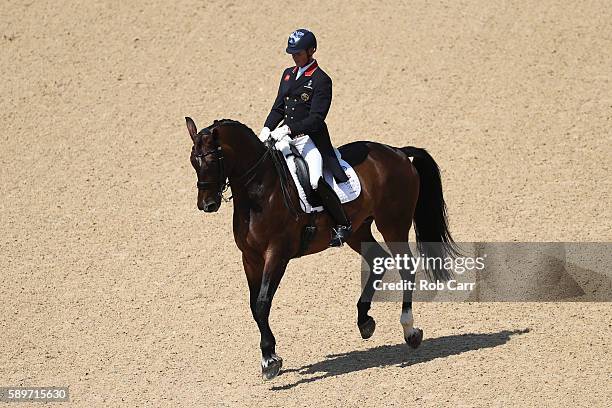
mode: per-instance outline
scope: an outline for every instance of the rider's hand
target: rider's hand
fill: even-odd
[[[269,128],[268,127],[264,127],[261,131],[258,137],[261,142],[264,143],[270,136],[271,132]]]
[[[283,155],[288,156],[291,152],[290,148],[289,143],[292,140],[286,135],[285,135],[275,144],[275,148],[283,153]]]
[[[276,141],[279,141],[284,137],[290,134],[290,130],[288,126],[284,125],[272,131],[270,136]]]

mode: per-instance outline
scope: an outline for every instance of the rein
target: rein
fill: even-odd
[[[259,165],[264,161],[269,154],[271,154],[271,149],[267,148],[264,154],[260,157],[256,163],[243,174],[242,175],[235,178],[236,181],[240,180],[245,177],[250,173],[254,173],[251,176],[243,185],[246,186],[252,181],[256,174],[255,172],[254,172]]]
[[[281,161],[277,154],[271,153],[271,157],[276,171],[279,176],[280,180],[280,185],[284,203],[287,209],[294,217],[297,221],[300,215],[297,213],[295,204],[292,199],[288,187],[288,175],[286,171],[286,168]],[[268,148],[267,146],[269,152],[273,152],[273,148],[271,144]]]

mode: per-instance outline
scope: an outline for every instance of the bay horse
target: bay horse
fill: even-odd
[[[191,118],[185,117],[187,128],[193,143],[190,159],[197,176],[197,208],[205,212],[216,212],[221,206],[224,190],[230,185],[234,203],[233,218],[233,233],[236,244],[240,250],[250,292],[250,309],[260,332],[261,363],[263,380],[269,380],[277,376],[282,366],[282,359],[275,352],[276,341],[269,325],[269,317],[274,295],[290,260],[299,256],[317,253],[328,248],[332,223],[331,217],[324,212],[314,215],[316,233],[305,251],[300,246],[303,228],[313,223],[313,215],[303,213],[291,205],[299,199],[291,178],[279,168],[280,160],[272,146],[262,143],[251,129],[239,122],[226,119],[220,120],[199,131]],[[340,147],[341,157],[354,167],[361,183],[362,189],[359,197],[343,206],[353,225],[353,233],[347,241],[348,246],[361,255],[370,267],[370,275],[357,303],[357,324],[362,338],[371,338],[375,329],[375,320],[368,314],[374,292],[372,280],[381,278],[372,273],[372,259],[389,254],[375,241],[370,228],[374,221],[386,242],[406,242],[414,220],[418,249],[424,256],[443,257],[456,255],[456,250],[447,225],[446,206],[443,197],[439,170],[435,161],[424,149],[412,147],[399,148],[373,142],[359,141]],[[400,322],[403,328],[405,341],[413,348],[419,347],[424,331],[415,327],[412,312],[412,290],[404,290]],[[445,269],[427,270],[429,278],[445,282],[451,273]],[[402,279],[414,282],[414,273],[401,272]],[[372,249],[362,252],[362,243],[370,243]]]

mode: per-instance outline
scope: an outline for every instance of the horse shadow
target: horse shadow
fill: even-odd
[[[297,372],[301,375],[307,375],[320,374],[314,377],[303,378],[293,383],[270,387],[273,391],[287,390],[297,386],[319,380],[377,367],[395,366],[403,368],[441,358],[476,350],[496,347],[507,343],[513,335],[526,334],[531,330],[525,329],[512,331],[506,330],[494,333],[474,333],[446,336],[424,340],[419,348],[415,350],[410,349],[405,343],[379,346],[369,349],[329,355],[323,361],[293,369],[282,370],[281,373]]]

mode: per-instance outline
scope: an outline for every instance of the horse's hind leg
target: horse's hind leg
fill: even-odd
[[[410,259],[414,258],[408,244],[408,239],[409,231],[412,225],[411,214],[409,219],[407,215],[412,213],[412,211],[404,212],[402,216],[391,216],[395,214],[388,212],[376,219],[377,227],[383,236],[387,244],[394,242],[403,243],[400,245],[390,245],[390,249],[394,256],[398,255],[402,256],[407,255]],[[423,330],[414,327],[414,320],[412,310],[412,300],[413,290],[409,289],[403,289],[402,311],[400,320],[403,330],[405,342],[412,348],[416,348],[420,345],[423,335]],[[398,268],[402,280],[407,281],[412,288],[414,288],[415,280],[415,271],[410,269]]]
[[[420,344],[423,337],[423,333],[422,329],[416,328],[414,326],[414,320],[412,310],[412,300],[413,290],[409,289],[404,289],[403,293],[402,310],[400,318],[400,322],[402,326],[405,340],[408,345],[413,348],[417,348]],[[400,269],[399,272],[402,280],[409,282],[414,289],[415,279],[415,271]],[[406,242],[406,252],[409,257],[413,259],[413,256]]]
[[[351,236],[347,242],[350,247],[355,251],[360,254],[369,266],[369,275],[357,304],[358,315],[357,322],[362,338],[366,339],[371,337],[375,330],[375,322],[373,318],[368,315],[374,293],[373,281],[377,279],[382,279],[382,274],[373,274],[373,260],[377,257],[387,257],[389,255],[376,241],[371,232],[371,225],[374,219],[369,219],[364,222]],[[371,244],[366,247],[362,248],[362,243],[366,243]]]

